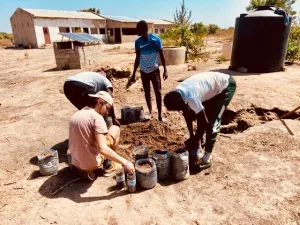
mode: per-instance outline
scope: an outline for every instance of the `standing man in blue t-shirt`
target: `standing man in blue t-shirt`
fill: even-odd
[[[137,22],[137,31],[139,38],[135,41],[135,45],[136,57],[135,61],[133,74],[131,78],[131,82],[135,80],[135,75],[138,67],[140,66],[141,76],[143,86],[145,94],[145,97],[149,111],[149,119],[152,119],[152,109],[151,96],[150,83],[151,81],[155,92],[156,100],[158,111],[158,120],[163,122],[166,120],[162,116],[162,107],[161,84],[161,80],[159,66],[159,59],[158,53],[159,53],[163,67],[164,67],[163,79],[166,80],[168,76],[164,55],[162,50],[163,48],[161,39],[157,36],[151,33],[148,34],[148,25],[144,20]]]

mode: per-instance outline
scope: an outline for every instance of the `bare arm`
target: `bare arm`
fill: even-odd
[[[190,136],[190,139],[193,139],[194,138],[193,125],[193,120],[188,114],[188,112],[184,112],[183,115],[185,119],[187,126]]]
[[[134,65],[134,70],[133,71],[132,78],[130,79],[135,79],[136,72],[140,64],[140,50],[137,50],[136,53],[136,57]]]
[[[100,154],[101,154],[106,158],[118,163],[124,166],[124,167],[129,173],[133,173],[134,172],[134,168],[133,164],[119,155],[115,152],[109,147],[107,146],[106,142],[106,138],[104,134],[101,134],[95,133],[97,143],[99,147]]]
[[[161,49],[159,50],[158,50],[161,60],[164,70],[164,79],[165,81],[168,77],[166,64],[165,59],[163,52],[163,50]]]
[[[111,116],[113,121],[117,120],[116,119],[116,118],[114,110],[114,106],[112,106],[109,112],[110,117]],[[113,88],[111,87],[107,88],[106,87],[106,91],[113,97]],[[119,123],[118,126],[120,125]]]
[[[195,136],[195,141],[199,141],[202,137],[209,124],[209,122],[204,109],[199,113],[197,115],[197,130]]]

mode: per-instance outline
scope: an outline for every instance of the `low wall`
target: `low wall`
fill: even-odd
[[[89,66],[99,65],[101,61],[101,45],[79,46],[78,46],[73,49],[58,49],[57,44],[54,44],[54,51],[57,67],[59,69],[80,69]]]
[[[81,67],[80,63],[80,59],[78,51],[75,49],[58,49],[56,44],[54,44],[53,47],[54,47],[54,51],[56,62],[57,68],[60,69],[80,69]]]
[[[77,50],[79,54],[81,68],[83,68],[86,66],[90,66],[99,65],[101,62],[101,45],[92,45],[88,46],[76,47]]]

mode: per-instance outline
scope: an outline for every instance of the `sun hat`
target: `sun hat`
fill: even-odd
[[[113,104],[113,99],[109,93],[104,91],[99,91],[98,93],[94,94],[89,94],[90,97],[99,98],[100,98],[112,106]]]

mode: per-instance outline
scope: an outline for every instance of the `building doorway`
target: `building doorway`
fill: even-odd
[[[51,44],[50,33],[49,32],[49,28],[47,27],[43,27],[44,38],[45,40],[45,44]]]
[[[115,42],[117,43],[121,43],[121,29],[119,28],[115,28]]]

